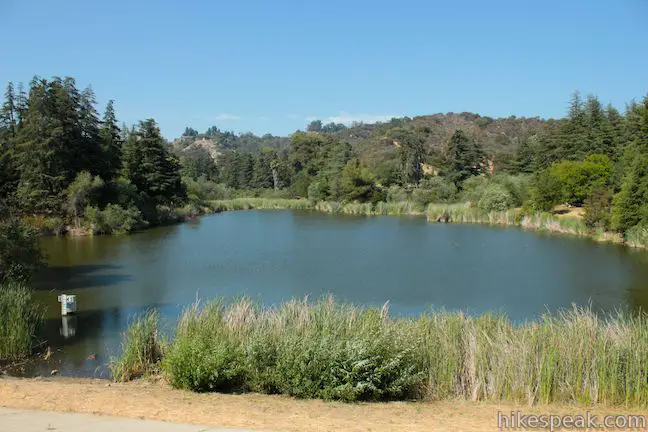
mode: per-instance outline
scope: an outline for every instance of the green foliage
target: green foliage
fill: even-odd
[[[15,360],[28,356],[32,351],[36,341],[36,333],[44,318],[44,311],[41,305],[34,301],[31,290],[26,285],[16,282],[5,282],[0,284],[0,316],[2,320],[0,324],[0,361]]]
[[[547,169],[535,174],[533,181],[533,185],[531,191],[531,195],[534,209],[542,211],[551,211],[555,205],[559,204],[564,196],[562,184],[559,179],[553,176]]]
[[[437,203],[452,202],[456,200],[458,191],[454,184],[440,177],[424,178],[419,184],[419,186],[412,191],[412,200],[423,207],[430,203]]]
[[[517,403],[595,403],[642,407],[648,406],[648,383],[644,380],[648,365],[648,318],[645,314],[598,316],[588,309],[577,308],[543,316],[536,322],[515,324],[502,315],[467,316],[462,313],[437,312],[424,314],[416,320],[390,317],[386,308],[359,308],[335,302],[329,298],[313,303],[293,300],[276,308],[262,308],[244,299],[227,306],[218,300],[201,308],[196,305],[184,313],[177,327],[176,335],[162,361],[162,369],[173,386],[198,391],[251,391],[286,394],[306,398],[338,399],[344,401],[408,399],[412,398],[505,401]]]
[[[112,359],[109,366],[114,380],[124,382],[158,371],[160,361],[163,355],[164,344],[159,333],[159,313],[156,311],[150,311],[140,316],[135,318],[128,328],[122,338],[122,351],[120,357],[116,359]]]
[[[33,275],[42,265],[42,255],[37,243],[37,231],[13,217],[4,219],[0,219],[0,282],[18,281],[25,282],[29,281]]]
[[[514,199],[505,187],[496,183],[486,186],[481,197],[477,203],[477,206],[481,209],[487,212],[496,211],[503,211],[514,206]]]
[[[612,197],[613,197],[612,192],[606,189],[601,188],[593,191],[585,201],[585,212],[584,221],[587,226],[591,228],[600,228],[605,230],[609,229],[611,217]]]
[[[648,224],[648,153],[646,154],[637,156],[629,172],[624,180],[620,191],[614,198],[614,205],[612,215],[612,221],[614,228],[622,232],[626,232],[632,227],[641,224]]]
[[[102,210],[94,206],[89,206],[85,208],[86,220],[94,234],[125,234],[135,230],[141,227],[143,223],[140,212],[136,207],[124,208],[117,204],[109,204]]]
[[[323,200],[326,198],[327,194],[326,184],[319,181],[315,181],[309,184],[308,191],[308,198],[311,202],[315,203]]]
[[[137,190],[149,196],[158,204],[166,204],[182,200],[186,194],[181,181],[179,161],[167,149],[156,122],[152,119],[140,122],[137,131],[130,134],[123,150],[124,175],[130,182],[136,186]]]
[[[208,201],[226,199],[230,197],[232,193],[232,191],[223,185],[209,180],[206,177],[202,176],[194,180],[188,177],[183,179],[187,193],[187,197],[189,201],[195,204],[200,205],[207,203]]]
[[[461,187],[462,183],[467,179],[485,172],[485,155],[481,147],[478,143],[471,139],[462,130],[456,130],[449,141],[445,157],[446,174],[449,180],[453,182],[457,187]]]
[[[74,217],[77,228],[80,225],[79,218],[83,216],[83,210],[91,199],[96,197],[100,188],[104,186],[103,180],[98,176],[93,177],[88,171],[82,171],[68,187],[66,190],[67,200],[66,206],[69,214]]]
[[[572,161],[562,161],[551,166],[549,174],[555,178],[561,183],[563,194],[563,201],[573,205],[582,205],[587,197],[595,190],[609,187],[610,185],[613,173],[613,164],[607,156],[596,154],[591,154],[583,161],[578,162]]]
[[[348,162],[340,174],[340,180],[339,195],[342,200],[351,201],[369,202],[373,203],[384,200],[384,193],[376,186],[374,175],[357,159],[353,159]]]

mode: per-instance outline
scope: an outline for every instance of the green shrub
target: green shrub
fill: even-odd
[[[495,211],[503,211],[514,206],[514,199],[505,187],[499,184],[494,183],[488,185],[484,188],[481,196],[478,201],[477,206],[484,211],[488,212]]]
[[[387,202],[403,202],[408,200],[408,194],[406,190],[400,186],[393,185],[388,188],[387,193]]]
[[[229,391],[241,389],[245,381],[245,362],[241,338],[236,336],[235,332],[223,322],[223,308],[221,303],[215,302],[200,310],[196,307],[189,309],[184,313],[178,326],[174,342],[171,346],[162,364],[163,368],[169,377],[171,385],[175,387],[197,391]]]
[[[518,403],[598,403],[643,407],[648,406],[648,317],[643,313],[633,316],[622,314],[599,316],[588,309],[575,308],[542,317],[539,321],[515,324],[502,315],[467,316],[461,313],[426,313],[415,319],[389,317],[386,308],[359,308],[335,302],[329,298],[313,303],[293,300],[276,308],[262,308],[244,299],[227,306],[220,302],[209,303],[203,308],[195,306],[184,313],[176,331],[176,337],[162,361],[163,370],[173,386],[198,391],[217,390],[222,391],[249,390],[308,398],[336,399],[346,401],[420,398],[507,401]]]
[[[119,358],[112,360],[110,364],[111,372],[114,380],[123,382],[138,378],[150,373],[157,371],[163,352],[163,343],[161,340],[159,332],[159,314],[154,311],[150,311],[136,318],[128,328],[126,332],[123,336],[122,345],[122,352]]]
[[[321,201],[325,199],[327,195],[327,190],[325,182],[315,181],[309,185],[308,190],[308,198],[311,202],[315,203]]]
[[[14,360],[29,356],[35,343],[37,330],[44,317],[44,311],[40,304],[34,301],[31,290],[25,284],[14,282],[6,282],[0,285],[0,329],[0,360]]]
[[[86,221],[90,226],[94,234],[124,234],[133,231],[142,226],[141,213],[135,208],[126,209],[116,204],[108,204],[105,209],[101,210],[93,206],[86,207],[85,212]]]

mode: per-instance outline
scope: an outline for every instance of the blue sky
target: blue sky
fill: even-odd
[[[620,108],[632,98],[641,98],[648,89],[648,1],[640,0],[428,1],[331,0],[325,1],[220,1],[62,0],[56,1],[0,0],[0,83],[28,81],[34,76],[74,76],[81,87],[91,84],[102,107],[108,99],[114,99],[119,119],[128,123],[153,116],[168,138],[178,136],[188,124],[201,132],[211,125],[239,132],[287,134],[304,127],[310,118],[338,121],[374,121],[396,116],[468,111],[496,117],[512,115],[550,117],[563,116],[570,94],[575,90],[594,94]]]

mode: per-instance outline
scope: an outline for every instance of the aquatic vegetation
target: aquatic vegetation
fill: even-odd
[[[33,300],[32,292],[25,284],[14,282],[4,282],[0,287],[0,360],[16,360],[30,355],[36,342],[36,332],[43,320],[44,314],[43,307]]]
[[[162,369],[172,386],[197,391],[252,391],[284,394],[306,398],[336,399],[346,401],[364,400],[427,399],[504,400],[530,404],[551,403],[604,404],[648,407],[648,316],[622,314],[599,316],[587,308],[575,308],[541,316],[537,321],[515,324],[503,315],[468,316],[460,312],[430,312],[415,318],[390,317],[387,306],[363,308],[336,302],[330,297],[314,302],[292,300],[277,307],[262,307],[245,299],[229,304],[219,300],[202,305],[196,304],[185,311],[177,326],[176,335],[162,361]]]
[[[150,311],[134,319],[123,336],[122,345],[122,352],[119,358],[112,360],[109,366],[113,377],[117,381],[128,381],[154,372],[159,369],[159,363],[162,357],[164,348],[164,344],[159,332],[159,315],[157,311]]]

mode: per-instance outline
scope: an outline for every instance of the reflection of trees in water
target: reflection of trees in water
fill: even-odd
[[[92,265],[81,265],[69,267],[61,266],[50,266],[42,270],[35,280],[35,288],[38,290],[75,290],[89,288],[114,286],[131,280],[131,276],[120,272],[123,266],[108,264],[94,264]]]

